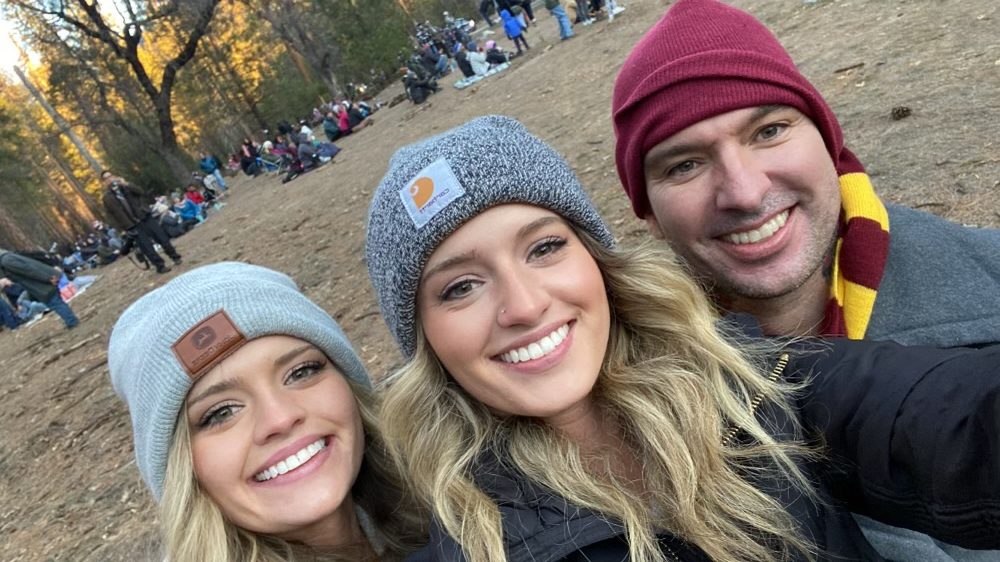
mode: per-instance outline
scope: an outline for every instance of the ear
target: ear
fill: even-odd
[[[646,224],[651,236],[657,239],[662,240],[666,238],[654,214],[649,212],[644,218]]]

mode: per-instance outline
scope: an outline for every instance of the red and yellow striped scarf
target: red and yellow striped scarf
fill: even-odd
[[[823,336],[845,336],[851,339],[863,339],[868,326],[887,259],[889,243],[889,222],[886,209],[875,193],[869,178],[861,164],[845,148],[848,158],[843,155],[838,170],[842,201],[841,220],[833,259],[829,300],[826,306],[824,320],[820,332]]]

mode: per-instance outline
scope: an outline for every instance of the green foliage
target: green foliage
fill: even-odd
[[[312,109],[329,97],[325,86],[318,81],[308,82],[298,73],[288,53],[284,52],[270,67],[268,79],[262,86],[261,112],[266,118],[271,130],[275,130],[277,121],[285,120],[291,121],[311,113]]]
[[[316,0],[317,7],[325,16],[333,30],[335,40],[341,49],[342,61],[337,73],[342,84],[370,82],[372,74],[381,71],[391,75],[399,65],[397,54],[410,46],[409,34],[413,27],[395,0],[367,0],[363,2],[352,2],[348,0]]]

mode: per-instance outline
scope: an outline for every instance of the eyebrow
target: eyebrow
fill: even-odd
[[[475,249],[449,258],[425,270],[422,280],[425,280],[442,271],[473,261],[478,258],[479,254]],[[515,237],[521,239],[529,236],[536,231],[545,227],[553,223],[562,222],[563,219],[557,216],[546,216],[535,220],[523,226],[516,232]]]
[[[236,386],[236,381],[233,377],[225,380],[215,383],[203,391],[187,401],[187,407],[189,408],[208,397],[212,395],[228,391]]]
[[[702,147],[703,143],[696,143],[692,142],[675,145],[661,151],[654,150],[647,154],[644,163],[659,160],[669,159],[682,154],[694,151]],[[790,106],[775,104],[771,104],[755,108],[754,110],[741,126],[745,128],[750,125],[777,111],[789,108]]]
[[[474,261],[477,257],[479,253],[473,250],[446,259],[430,268],[426,269],[422,278],[425,280],[435,275],[440,272],[469,262]]]
[[[230,390],[238,384],[236,378],[229,378],[211,385],[207,388],[187,401],[188,407],[212,395]],[[306,344],[283,354],[275,359],[274,366],[278,368],[285,366],[298,356],[315,347],[310,344]]]

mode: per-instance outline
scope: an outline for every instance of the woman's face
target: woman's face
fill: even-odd
[[[186,405],[196,479],[229,520],[241,528],[317,546],[334,545],[353,515],[350,491],[359,470],[364,451],[364,433],[355,398],[345,378],[318,347],[297,338],[274,335],[250,341],[195,382],[188,395]]]
[[[529,205],[509,204],[488,209],[456,230],[434,251],[424,269],[418,296],[418,311],[424,334],[439,360],[465,392],[501,414],[546,418],[550,423],[589,409],[589,397],[597,378],[607,346],[610,318],[609,306],[601,273],[597,264],[567,223],[553,212]]]

